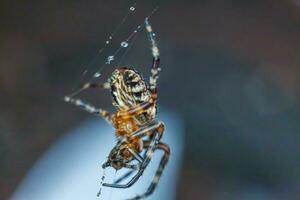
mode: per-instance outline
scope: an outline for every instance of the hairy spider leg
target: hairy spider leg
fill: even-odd
[[[152,28],[148,21],[148,18],[146,18],[145,21],[145,25],[149,40],[150,40],[151,47],[153,59],[152,62],[151,74],[149,82],[150,84],[150,89],[153,94],[156,94],[157,83],[158,77],[159,79],[158,73],[160,70],[159,66],[160,58],[159,49],[156,42],[155,37],[155,33],[154,33]]]
[[[170,154],[170,150],[169,146],[165,144],[160,142],[155,146],[155,150],[162,150],[163,152],[164,153],[159,165],[153,178],[146,192],[133,198],[127,199],[128,200],[139,200],[144,198],[152,194],[156,187],[159,181],[165,167],[169,159]],[[151,141],[145,141],[144,144],[145,144],[145,148],[147,148],[147,143],[149,146],[150,142]]]
[[[92,89],[90,88],[96,89],[94,88],[99,89],[110,89],[110,84],[109,82],[101,83],[93,83],[87,82],[89,83],[82,84],[76,91],[69,95],[69,97],[73,97],[77,95],[85,90]]]
[[[134,133],[130,138],[135,137],[139,137],[139,138],[143,137],[147,135],[152,137],[151,141],[146,151],[146,155],[143,161],[140,165],[138,172],[128,183],[124,184],[114,184],[116,183],[111,184],[107,183],[103,183],[103,186],[107,187],[120,188],[127,188],[133,185],[139,178],[143,173],[145,169],[149,163],[152,157],[156,144],[161,138],[162,133],[163,129],[161,128],[162,124],[162,122],[156,122],[155,124],[149,127],[146,127]]]
[[[153,125],[141,130],[135,132],[130,136],[133,137],[139,137],[139,138],[143,137],[152,130],[155,129],[161,128],[163,125],[163,123],[162,122],[158,122],[154,124]],[[133,174],[137,170],[141,167],[140,164],[134,165],[125,164],[124,166],[125,168],[129,168],[134,169],[126,173],[114,182],[114,184],[118,184],[119,183]],[[158,139],[159,141],[162,136],[163,131],[158,131],[159,135],[160,133],[160,138]],[[138,153],[137,155],[140,157],[141,157]],[[144,158],[141,159],[144,160]],[[140,160],[139,163],[141,163]],[[149,146],[148,144],[147,147]]]
[[[148,135],[149,137],[154,133],[151,133],[151,131],[156,130],[159,135],[158,141],[159,140],[162,138],[164,130],[164,126],[163,122],[159,121],[154,121],[154,122],[147,126],[141,129],[134,132],[130,135],[130,138],[136,138],[134,137],[142,138]]]
[[[129,169],[133,169],[129,171],[123,175],[114,182],[114,184],[118,184],[119,183],[130,176],[136,171],[139,170],[140,166],[140,164],[133,165],[125,164],[124,167]]]
[[[114,184],[117,184],[129,177],[137,170],[132,170],[126,173],[115,181]]]
[[[110,124],[111,124],[111,116],[109,112],[100,108],[96,108],[96,107],[83,101],[83,100],[67,96],[64,98],[65,102],[68,102],[74,105],[79,107],[84,110],[92,114],[94,114],[98,116],[100,115],[102,118]]]
[[[122,166],[125,168],[131,169],[132,170],[126,173],[115,181],[114,184],[116,184],[127,178],[131,175],[136,171],[140,169],[140,164],[127,164],[127,163]],[[103,169],[107,167],[110,165],[105,166],[107,165],[106,164],[105,162],[102,166]],[[100,193],[98,193],[97,196],[98,198],[100,195]],[[103,187],[103,182],[102,185]]]
[[[69,96],[65,96],[64,101],[72,104],[78,106],[82,109],[88,112],[99,116],[99,115],[103,118],[110,124],[111,124],[111,114],[107,111],[103,109],[99,108],[97,108],[94,106],[85,102],[82,100],[78,98],[74,98],[74,96],[78,95],[80,93],[85,90],[93,88],[104,89],[110,89],[110,86],[108,82],[104,82],[106,83],[88,83],[84,84],[76,91],[70,95]]]
[[[144,112],[149,108],[155,105],[156,101],[157,100],[153,97],[152,96],[148,103],[143,103],[134,107],[129,110],[125,111],[120,111],[116,114],[119,116],[123,118],[123,119],[132,118],[130,117],[138,115]]]
[[[153,151],[153,147],[149,147],[148,152],[150,153],[146,155],[148,155],[144,161],[141,165],[139,170],[138,171],[138,172],[128,183],[124,184],[114,184],[116,183],[111,184],[107,183],[103,183],[103,186],[107,187],[120,188],[128,188],[132,186],[139,178],[143,173],[149,162],[151,158],[150,155],[152,156]],[[153,142],[152,146],[156,145],[155,144],[155,142]]]
[[[143,162],[143,158],[139,155],[139,153],[134,150],[130,148],[128,150],[135,159],[136,160],[140,163],[142,163]]]

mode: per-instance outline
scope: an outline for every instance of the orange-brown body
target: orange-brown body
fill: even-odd
[[[126,117],[118,115],[119,114],[118,112],[112,116],[112,122],[115,129],[115,131],[116,137],[120,137],[129,138],[131,134],[139,129],[139,127],[134,120],[134,118],[132,117]],[[128,152],[128,148],[135,150],[137,152],[139,152],[143,149],[142,144],[139,138],[135,137],[128,141],[127,145],[126,143],[126,147],[122,152],[122,156],[126,159],[130,159],[131,157],[131,155],[129,151]]]
[[[138,130],[144,125],[149,122],[148,114],[149,110],[155,109],[155,104],[153,103],[148,103],[143,106],[139,106],[136,108],[129,111],[119,111],[112,115],[112,123],[115,129],[115,133],[116,137],[120,137],[129,138],[132,134]],[[139,138],[135,137],[129,141],[128,148],[134,149],[135,151],[140,152],[142,149],[142,143]]]

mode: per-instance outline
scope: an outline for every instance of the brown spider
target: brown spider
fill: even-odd
[[[153,59],[149,87],[138,72],[133,69],[124,67],[115,69],[107,83],[101,84],[86,83],[78,90],[80,91],[91,88],[100,88],[109,89],[113,98],[113,105],[117,108],[117,112],[111,115],[106,111],[88,104],[79,99],[73,98],[76,94],[65,97],[65,101],[80,107],[89,112],[102,117],[115,128],[115,132],[118,142],[111,151],[106,162],[102,166],[103,168],[112,167],[117,170],[124,168],[132,169],[113,183],[103,183],[103,186],[117,188],[127,188],[133,185],[143,173],[150,161],[155,150],[162,150],[164,154],[161,160],[158,168],[151,183],[146,192],[131,199],[136,200],[144,198],[152,194],[158,183],[170,155],[170,150],[168,146],[160,141],[164,131],[164,123],[156,120],[157,90],[157,84],[159,68],[159,50],[155,41],[151,26],[146,17],[145,22],[145,26],[151,45]],[[135,172],[137,173],[125,184],[119,184]],[[145,152],[143,155],[143,149]]]

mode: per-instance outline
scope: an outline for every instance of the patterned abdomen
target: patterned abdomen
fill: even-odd
[[[126,68],[117,68],[113,73],[110,79],[111,93],[113,97],[114,101],[114,105],[118,107],[121,110],[128,110],[139,105],[140,104],[145,103],[149,101],[151,97],[151,93],[149,89],[148,88],[146,83],[139,73],[132,69]]]

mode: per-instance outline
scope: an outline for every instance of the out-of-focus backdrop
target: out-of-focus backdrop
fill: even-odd
[[[156,4],[160,7],[150,21],[157,35],[160,49],[162,70],[159,82],[159,105],[178,113],[184,121],[185,133],[185,149],[177,193],[177,199],[230,200],[289,200],[298,199],[300,195],[300,65],[300,0],[190,0],[182,1],[167,0],[163,1],[137,1],[136,14],[128,20],[121,29],[119,38],[128,33],[148,14]],[[71,91],[81,78],[80,74],[84,69],[84,65],[90,62],[111,32],[123,18],[133,1],[114,0],[34,1],[0,0],[0,184],[0,200],[9,198],[26,173],[54,141],[85,119],[91,116],[63,102],[63,96]],[[151,63],[151,56],[147,40],[141,37],[135,44],[123,60],[123,64],[135,66],[146,75]],[[111,108],[111,100],[108,94],[99,92],[92,95],[93,100],[103,107]]]

